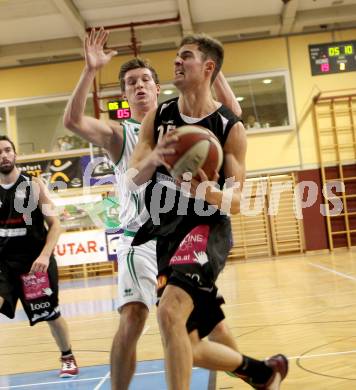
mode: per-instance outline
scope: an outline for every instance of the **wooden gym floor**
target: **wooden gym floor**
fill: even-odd
[[[290,363],[290,372],[282,388],[286,390],[350,390],[356,388],[356,252],[344,250],[329,254],[294,256],[265,260],[230,262],[219,279],[219,287],[226,300],[225,311],[227,320],[242,352],[253,357],[262,358],[281,351],[288,356]],[[1,315],[0,322],[0,389],[20,388],[25,389],[109,389],[109,354],[112,338],[120,319],[116,311],[116,279],[105,278],[61,282],[61,301],[62,311],[69,324],[73,345],[80,367],[86,367],[76,381],[58,380],[56,371],[49,371],[52,383],[49,387],[33,375],[50,370],[58,370],[58,353],[45,323],[30,328],[24,319],[23,312],[19,309],[17,318],[11,322]],[[159,334],[154,312],[152,312],[139,344],[138,361],[160,361],[162,357]],[[250,389],[248,385],[237,379],[228,377],[225,373],[218,373],[216,380],[216,389]],[[165,390],[162,369],[160,385],[150,382],[149,375],[132,385],[132,389]],[[211,389],[204,381],[194,378],[191,388],[196,390]],[[95,372],[96,383],[82,378]],[[21,386],[12,378],[23,372]],[[100,374],[95,371],[99,366],[104,368]],[[147,372],[155,372],[151,366]]]

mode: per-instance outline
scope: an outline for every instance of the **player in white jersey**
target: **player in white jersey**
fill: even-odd
[[[129,157],[137,140],[136,131],[145,114],[152,108],[157,106],[157,97],[159,93],[159,82],[155,70],[142,60],[136,59],[127,62],[121,66],[119,77],[121,84],[121,89],[125,94],[130,106],[132,119],[126,121],[121,124],[116,121],[103,121],[84,115],[87,97],[97,71],[107,64],[117,52],[103,50],[109,34],[102,28],[98,31],[92,30],[90,34],[85,41],[85,66],[79,81],[66,107],[64,115],[64,126],[88,141],[105,149],[115,167],[121,206],[120,222],[125,230],[119,241],[118,248],[120,324],[113,341],[111,355],[111,376],[113,389],[127,389],[135,370],[137,341],[143,330],[150,306],[155,303],[157,266],[154,242],[149,243],[139,251],[132,252],[131,247],[132,237],[140,225],[146,220],[145,215],[140,213],[136,206],[144,205],[140,193],[131,193],[126,190],[121,178],[122,174],[126,169]]]
[[[127,390],[135,370],[137,342],[143,330],[150,306],[156,302],[156,280],[157,270],[155,242],[151,241],[133,250],[131,242],[136,231],[147,219],[142,189],[136,192],[129,192],[123,182],[122,174],[127,170],[129,158],[137,141],[140,124],[147,112],[157,106],[157,98],[160,90],[157,72],[143,60],[134,59],[121,65],[119,76],[121,89],[125,94],[131,108],[131,118],[121,123],[114,121],[105,122],[85,115],[84,111],[88,94],[97,71],[107,64],[116,53],[115,51],[104,51],[103,49],[109,34],[102,29],[96,32],[92,31],[85,41],[85,66],[79,81],[67,105],[64,116],[64,126],[88,141],[105,149],[114,163],[121,206],[120,221],[125,233],[120,237],[118,247],[120,324],[113,341],[111,353],[111,370],[112,390]],[[218,99],[230,107],[240,116],[241,110],[223,75],[219,73],[214,88]],[[211,339],[228,345],[236,349],[236,343],[223,321],[209,334]]]
[[[119,219],[122,225],[129,231],[136,232],[142,224],[147,220],[148,216],[147,210],[144,206],[144,192],[143,190],[132,193],[127,191],[125,183],[125,173],[128,168],[128,162],[134,148],[138,140],[138,136],[140,128],[140,123],[133,119],[129,119],[122,122],[124,139],[124,143],[121,156],[118,161],[115,162],[115,173],[117,184],[117,190],[120,201],[120,210]]]
[[[125,173],[128,168],[128,161],[138,140],[138,135],[140,127],[140,123],[133,119],[129,119],[122,122],[123,132],[123,144],[122,153],[115,165],[115,173],[117,184],[117,191],[120,202],[120,210],[119,219],[121,224],[124,228],[124,233],[120,238],[118,244],[117,252],[119,271],[119,308],[130,303],[140,302],[148,308],[156,303],[156,277],[157,273],[156,250],[155,241],[151,241],[140,247],[132,248],[131,243],[135,234],[140,227],[148,218],[148,213],[145,207],[144,196],[144,187],[135,192],[131,192],[126,189],[125,178]]]

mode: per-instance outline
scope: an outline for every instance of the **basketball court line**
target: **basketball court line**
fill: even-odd
[[[343,351],[326,353],[309,355],[304,355],[294,356],[288,357],[288,360],[305,359],[310,359],[323,357],[334,356],[339,356],[343,355],[356,354],[356,350],[352,350],[348,351]]]
[[[98,384],[93,390],[99,390],[103,384],[110,376],[110,369],[107,373]]]
[[[17,374],[6,376],[0,376],[0,390],[18,389],[61,390],[86,390],[90,389],[99,390],[110,390],[110,374],[108,371],[108,365],[101,365],[97,366],[92,366],[82,367],[78,378],[65,378],[54,380],[50,379],[58,375],[58,370]],[[160,390],[166,389],[164,364],[164,360],[150,360],[138,362],[137,371],[134,376],[130,389],[135,390],[141,390],[145,388]],[[208,390],[209,376],[209,371],[199,368],[194,367],[193,370],[191,390]],[[88,384],[96,381],[100,383],[96,383]]]
[[[66,389],[68,385],[69,385],[76,382],[89,382],[91,381],[103,379],[102,377],[91,377],[93,378],[77,379],[63,379],[55,381],[42,382],[25,384],[11,385],[5,387],[1,386],[0,389],[1,390],[17,389],[24,388],[35,388],[43,386],[54,385],[61,385],[61,384],[65,386]],[[74,386],[73,389],[75,388]]]
[[[334,274],[351,280],[356,281],[356,277],[353,276],[345,273],[341,272],[335,270],[324,266],[319,264],[315,263],[308,262],[309,265],[323,270]]]
[[[94,390],[104,389],[109,390],[109,384],[108,380],[110,375],[107,371],[108,365],[101,366],[83,367],[81,375],[85,375],[90,372],[96,371],[99,375],[89,376],[86,378],[60,379],[53,381],[31,381],[34,383],[16,383],[16,378],[26,375],[27,379],[33,379],[40,378],[41,374],[46,376],[50,375],[51,377],[57,375],[58,370],[23,374],[7,376],[9,379],[14,378],[14,382],[13,386],[9,383],[3,387],[6,381],[5,377],[0,376],[0,390],[19,389],[30,389],[37,388],[41,390],[60,389],[73,390],[84,389],[88,389],[88,382],[99,381]],[[132,390],[143,389],[134,381],[141,377],[145,377],[145,384],[146,388],[155,388],[155,390],[162,390],[166,387],[156,387],[157,381],[154,387],[150,387],[150,381],[149,377],[158,376],[160,381],[164,384],[164,377],[163,360],[149,361],[137,362],[142,370],[142,363],[149,367],[161,367],[161,369],[139,372],[135,372]],[[194,367],[193,369],[192,390],[201,390],[208,389],[208,383],[209,371]],[[356,350],[333,352],[309,355],[288,356],[288,360],[307,359],[311,359],[336,356],[356,354]],[[100,375],[101,370],[108,373],[105,375]],[[203,381],[200,378],[205,377]]]

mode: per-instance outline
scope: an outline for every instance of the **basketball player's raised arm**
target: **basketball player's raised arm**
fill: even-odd
[[[36,184],[35,191],[38,191],[38,203],[44,217],[48,230],[45,244],[39,256],[32,265],[30,272],[46,272],[49,264],[49,260],[57,243],[59,237],[61,233],[61,228],[59,219],[54,205],[49,195],[49,191],[41,180],[37,178],[33,178],[33,182]]]
[[[142,123],[139,135],[138,143],[136,145],[130,160],[129,167],[130,168],[126,175],[126,177],[129,188],[132,188],[129,183],[140,186],[151,179],[157,167],[164,165],[168,170],[169,168],[164,159],[164,155],[176,153],[174,149],[169,146],[175,143],[178,139],[172,131],[163,137],[159,137],[157,144],[155,144],[154,137],[154,120],[157,110],[155,109],[147,113]]]
[[[245,160],[247,145],[245,129],[241,122],[237,122],[231,129],[224,147],[224,172],[226,179],[226,184],[223,190],[215,190],[207,191],[205,199],[208,203],[215,205],[220,209],[230,214],[235,214],[239,213],[240,209],[241,194],[244,180],[245,180]]]
[[[236,99],[235,95],[221,70],[217,75],[213,83],[213,86],[217,100],[222,103],[238,116],[241,117],[242,113],[241,107],[239,103]]]
[[[86,140],[98,146],[105,148],[109,153],[111,158],[115,160],[119,158],[122,146],[122,129],[120,125],[113,121],[107,122],[85,115],[85,109],[87,98],[97,71],[107,64],[116,53],[115,51],[104,52],[104,46],[108,37],[108,33],[102,28],[96,33],[93,29],[88,37],[85,38],[84,52],[85,52],[85,66],[80,77],[79,81],[70,98],[65,109],[63,121],[65,127]]]

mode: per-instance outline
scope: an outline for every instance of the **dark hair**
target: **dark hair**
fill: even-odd
[[[0,141],[8,141],[11,145],[14,152],[16,153],[16,149],[14,144],[13,142],[8,136],[4,135],[0,135]]]
[[[125,82],[124,78],[127,72],[131,70],[141,68],[145,68],[150,70],[154,81],[157,84],[159,84],[159,79],[157,73],[154,68],[150,65],[148,61],[139,58],[135,58],[125,63],[120,67],[119,76],[118,76],[120,84],[121,91],[124,92],[125,90]]]
[[[189,44],[197,44],[198,48],[204,55],[204,60],[208,59],[212,59],[215,63],[215,69],[212,75],[211,82],[213,82],[221,69],[224,57],[224,51],[223,46],[221,42],[205,34],[194,34],[183,37],[179,47]]]

